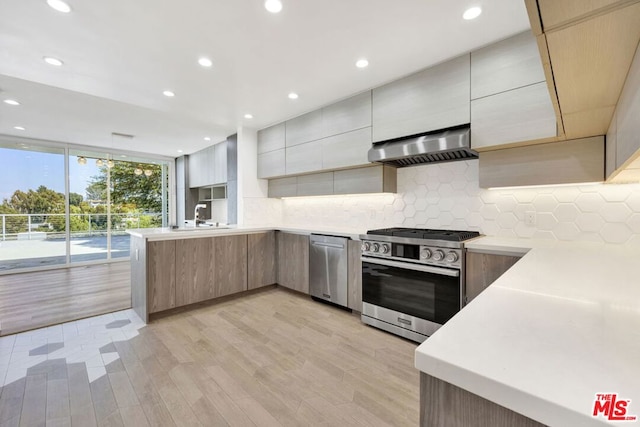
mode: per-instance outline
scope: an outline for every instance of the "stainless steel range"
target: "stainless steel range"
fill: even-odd
[[[479,236],[478,232],[397,228],[368,231],[366,235],[361,235],[362,245],[362,277],[363,301],[362,322],[421,343],[462,308],[465,288],[464,279],[464,241]]]

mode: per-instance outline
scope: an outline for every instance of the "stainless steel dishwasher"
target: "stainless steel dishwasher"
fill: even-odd
[[[347,307],[348,250],[347,246],[349,238],[333,236],[311,234],[310,239],[309,264],[309,277],[310,295],[315,298],[330,302],[337,305]]]

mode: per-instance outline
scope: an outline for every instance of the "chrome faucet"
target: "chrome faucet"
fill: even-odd
[[[197,204],[194,209],[194,226],[198,228],[198,224],[204,222],[199,220],[199,211],[198,213],[199,208],[207,208],[207,205],[205,204]]]

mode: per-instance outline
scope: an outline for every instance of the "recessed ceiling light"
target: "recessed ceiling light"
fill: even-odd
[[[43,60],[47,63],[54,66],[61,66],[64,64],[62,60],[52,57],[45,57],[47,56],[43,57]]]
[[[279,0],[267,0],[264,2],[264,6],[266,10],[272,13],[278,13],[282,10],[283,6],[281,1]]]
[[[467,20],[471,20],[476,18],[482,13],[482,9],[479,7],[472,7],[468,9],[463,13],[463,19]]]
[[[288,98],[291,99],[298,99],[299,97],[300,96],[296,93],[292,92],[288,94]]]
[[[204,137],[205,142],[206,141],[210,141],[211,139],[211,138],[207,136],[208,137]]]
[[[244,117],[246,119],[253,119],[253,115],[251,114],[245,114]]]
[[[124,155],[119,156],[122,158],[126,158],[128,156]]]
[[[364,59],[360,59],[355,63],[356,67],[360,68],[364,68],[368,66],[369,64],[368,60],[363,58]]]
[[[22,131],[27,130],[24,127],[20,126],[14,126],[14,129]]]
[[[61,0],[47,0],[47,4],[54,9],[60,12],[67,13],[71,12],[71,7],[65,2]]]
[[[198,59],[198,63],[203,67],[210,67],[212,66],[212,62],[209,58],[203,57],[202,57]]]
[[[167,97],[174,97],[175,95],[175,93],[171,91],[167,90],[165,90],[164,92],[163,90],[163,95],[165,95]]]
[[[12,99],[5,99],[4,102],[9,105],[16,106],[20,105],[21,104],[17,101]]]
[[[178,153],[182,153],[184,151],[182,150],[177,150]]]

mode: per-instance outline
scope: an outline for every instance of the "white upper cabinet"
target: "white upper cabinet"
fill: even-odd
[[[258,151],[257,166],[257,170],[258,178],[268,178],[281,176],[285,174],[285,122],[258,131],[257,136]]]
[[[320,141],[322,145],[322,168],[326,170],[357,166],[369,165],[367,154],[372,145],[371,141],[371,127],[364,128],[326,138]]]
[[[208,186],[218,184],[226,183],[227,179],[227,163],[226,141],[214,145],[190,155],[189,160],[188,174],[189,180],[189,187],[192,188]]]
[[[227,144],[226,142],[227,141],[214,145],[214,161],[213,176],[214,184],[219,184],[227,182]]]
[[[286,130],[285,135],[286,147],[290,147],[296,145],[316,140],[322,138],[322,110],[316,110],[311,112],[287,121],[285,123]]]
[[[287,175],[291,175],[319,171],[322,169],[322,145],[319,141],[315,141],[286,148],[285,169]]]
[[[282,176],[285,175],[285,148],[280,149],[260,154],[258,154],[257,161],[257,177],[262,179]]]
[[[259,131],[258,132],[257,136],[258,140],[258,154],[259,154],[285,148],[285,123],[281,123]]]
[[[616,168],[622,167],[626,162],[634,157],[640,148],[640,44],[636,51],[635,58],[631,66],[616,109],[617,131],[616,160]]]
[[[373,141],[377,142],[449,127],[469,123],[470,119],[470,55],[464,55],[454,59],[375,89],[372,96],[372,113]]]
[[[606,141],[606,178],[612,182],[637,182],[640,176],[640,46],[639,44],[625,82],[608,131]]]
[[[190,188],[194,188],[211,184],[207,182],[209,173],[206,162],[207,154],[204,150],[189,155],[188,180],[188,184]]]
[[[471,104],[471,147],[475,149],[498,146],[523,141],[528,141],[556,136],[557,132],[556,115],[548,91],[547,84],[543,82],[474,100]]]
[[[609,179],[612,174],[616,171],[617,167],[616,150],[617,152],[617,111],[613,117],[610,126],[606,135],[605,160],[605,178]]]
[[[471,53],[471,100],[503,92],[536,83],[546,81],[536,40],[530,30],[486,47]]]
[[[484,150],[501,148],[514,143],[553,138],[557,136],[557,119],[546,82],[539,51],[535,37],[527,31],[474,52],[471,56],[471,147],[477,150]]]
[[[327,137],[371,126],[371,91],[366,92],[322,108],[322,137]]]

